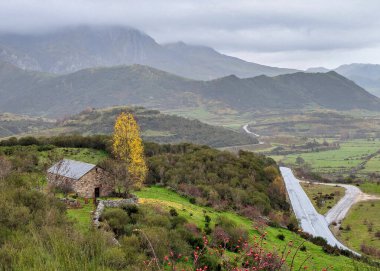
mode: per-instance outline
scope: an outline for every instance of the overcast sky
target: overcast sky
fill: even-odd
[[[13,32],[31,32],[51,30],[61,26],[81,24],[118,24],[132,26],[147,33],[160,43],[179,41],[210,46],[221,52],[242,58],[246,60],[263,64],[282,67],[303,68],[321,66],[332,68],[342,64],[355,62],[364,63],[380,63],[380,0],[374,0],[175,0],[0,0],[0,31]]]

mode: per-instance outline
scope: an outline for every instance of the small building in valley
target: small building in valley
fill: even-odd
[[[107,196],[113,191],[113,187],[109,177],[109,174],[101,168],[96,165],[68,159],[63,159],[51,167],[47,171],[47,178],[49,184],[59,188],[66,192],[72,192],[76,193],[81,197],[89,198]]]

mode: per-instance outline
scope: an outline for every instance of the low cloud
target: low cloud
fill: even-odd
[[[223,52],[266,64],[303,68],[309,66],[330,66],[351,62],[380,62],[380,56],[377,52],[380,48],[380,21],[378,13],[380,9],[380,2],[376,0],[356,1],[357,0],[317,1],[291,0],[238,0],[234,1],[224,0],[211,0],[207,1],[193,0],[144,0],[140,1],[124,0],[13,0],[0,2],[0,32],[15,33],[37,33],[51,31],[61,27],[83,24],[102,25],[106,24],[132,26],[145,32],[161,43],[173,42],[179,40],[192,44],[200,44],[213,47]]]

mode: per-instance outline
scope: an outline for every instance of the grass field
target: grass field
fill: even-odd
[[[84,162],[96,164],[107,157],[107,153],[105,151],[97,150],[86,148],[55,148],[53,151],[57,153],[57,156],[60,156],[65,158],[70,159],[76,160]],[[44,152],[40,152],[39,156],[41,160],[43,160],[48,156],[49,152],[50,151],[42,151]]]
[[[345,189],[342,187],[338,187],[325,185],[321,185],[309,183],[301,183],[301,185],[310,199],[316,209],[320,214],[324,214],[328,212],[328,210],[332,207],[343,197],[345,193]],[[323,196],[328,195],[332,195],[330,194],[334,194],[333,199],[328,199]]]
[[[380,195],[380,183],[378,182],[376,183],[372,182],[366,182],[362,184],[360,184],[359,188],[364,192],[369,194]]]
[[[348,215],[344,220],[342,224],[343,229],[340,233],[340,239],[344,241],[348,245],[358,251],[360,251],[361,244],[364,244],[368,246],[374,247],[378,249],[380,248],[380,238],[375,236],[376,232],[380,232],[380,201],[370,201],[358,203],[349,211]],[[347,230],[347,226],[349,226],[350,230]]]
[[[357,140],[348,141],[340,143],[340,149],[327,151],[315,152],[299,154],[294,154],[286,156],[281,160],[288,165],[292,165],[296,164],[296,158],[300,156],[311,166],[312,170],[322,173],[339,174],[349,174],[354,169],[362,163],[363,163],[368,155],[375,153],[380,149],[380,139],[375,141]]]
[[[372,158],[365,164],[364,169],[360,170],[359,173],[380,173],[380,154],[378,155],[377,155]]]
[[[253,228],[253,224],[250,220],[230,212],[217,212],[210,208],[197,206],[192,204],[185,198],[167,189],[158,187],[149,187],[135,193],[140,199],[140,204],[157,204],[164,208],[175,208],[179,214],[185,217],[191,222],[196,224],[200,227],[204,227],[204,215],[206,214],[211,217],[211,225],[215,221],[218,216],[226,216],[237,223],[237,224],[246,228],[250,233],[250,237],[257,236],[258,232]],[[310,243],[306,243],[307,252],[300,251],[297,255],[295,259],[298,267],[294,270],[297,270],[301,263],[309,254],[313,255],[311,259],[307,264],[310,270],[319,270],[333,265],[334,270],[355,270],[351,259],[341,256],[335,256],[329,255],[323,252],[321,247],[315,245]],[[268,232],[267,243],[267,247],[271,248],[275,247],[282,250],[288,241],[293,240],[297,245],[302,241],[296,234],[285,229],[269,227],[265,230]],[[277,234],[283,234],[285,237],[284,242],[277,238]],[[366,269],[358,269],[362,271]]]
[[[162,113],[172,114],[192,119],[197,119],[201,121],[212,125],[221,126],[235,130],[240,130],[242,127],[244,125],[251,121],[251,117],[246,114],[239,114],[231,110],[221,111],[220,107],[217,111],[204,107],[198,107],[196,108],[190,108],[178,109],[166,111],[162,111]]]
[[[75,209],[68,209],[67,212],[68,217],[72,219],[75,223],[76,227],[81,231],[84,232],[90,229],[91,225],[92,217],[92,212],[95,208],[93,203],[91,199],[87,204],[85,204],[83,199],[76,199],[79,201],[82,207],[83,208]]]

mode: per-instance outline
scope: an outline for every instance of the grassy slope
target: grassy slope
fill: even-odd
[[[327,213],[330,208],[327,207],[332,207],[343,197],[345,193],[345,189],[343,187],[339,187],[324,185],[319,185],[307,183],[302,183],[301,185],[310,199],[316,209],[320,214],[324,214]],[[314,197],[318,197],[319,193],[322,195],[334,193],[335,194],[334,198],[330,200],[326,200],[322,207],[318,207],[316,200],[313,200]]]
[[[190,221],[201,227],[204,226],[204,209],[212,219],[212,225],[218,215],[226,215],[231,219],[235,221],[240,225],[244,225],[251,232],[251,236],[258,233],[252,229],[252,221],[232,213],[218,212],[210,208],[205,208],[190,204],[188,200],[171,191],[163,188],[150,187],[136,193],[140,198],[142,203],[158,203],[164,206],[176,208],[180,214],[184,216]],[[325,254],[320,247],[307,243],[307,252],[313,254],[313,263],[308,266],[318,270],[329,265],[333,265],[336,270],[351,270],[351,260],[344,257],[336,257]],[[63,155],[67,158],[74,159],[86,162],[96,163],[106,157],[105,152],[89,149],[61,148],[57,148],[54,150]],[[81,204],[85,207],[81,209],[69,209],[68,214],[76,223],[78,228],[84,231],[88,229],[91,222],[90,212],[94,209],[91,201],[86,206],[81,199]],[[274,246],[282,248],[288,240],[297,240],[299,243],[299,238],[293,233],[283,229],[272,228],[268,228],[268,246]],[[48,151],[39,152],[40,162],[42,162],[47,158]],[[300,252],[300,257],[295,260],[298,264],[306,257],[306,253]],[[285,241],[280,241],[276,236],[280,233],[285,234]]]
[[[341,235],[340,239],[344,241],[348,245],[359,251],[361,244],[363,243],[371,247],[380,248],[380,238],[375,238],[375,233],[380,230],[380,218],[379,214],[380,210],[380,201],[371,201],[367,202],[362,202],[355,205],[349,212],[347,217],[343,221],[342,225],[345,230],[341,231]],[[373,222],[373,227],[372,232],[368,232],[368,226],[369,222]],[[350,224],[351,230],[346,230],[348,224],[349,226]],[[367,221],[367,225],[365,225],[365,221]]]
[[[228,217],[247,229],[250,233],[250,236],[258,236],[258,232],[253,229],[253,224],[250,220],[230,212],[217,212],[210,208],[197,206],[192,204],[185,198],[171,191],[164,188],[154,187],[150,187],[136,193],[140,199],[141,204],[158,204],[163,207],[170,208],[175,208],[179,214],[185,217],[191,222],[196,224],[200,227],[204,227],[204,212],[212,218],[211,222],[215,221],[218,216],[223,215]],[[310,243],[306,243],[307,251],[305,252],[299,252],[296,258],[297,267],[310,254],[312,254],[312,260],[306,264],[313,270],[321,270],[321,269],[329,266],[333,266],[335,270],[353,270],[352,260],[348,258],[340,256],[333,256],[325,254],[320,247]],[[284,229],[268,227],[266,230],[268,234],[267,244],[268,248],[276,247],[282,249],[288,241],[293,240],[297,244],[299,244],[301,239],[294,233]],[[285,241],[281,241],[276,236],[281,233],[285,235]]]

